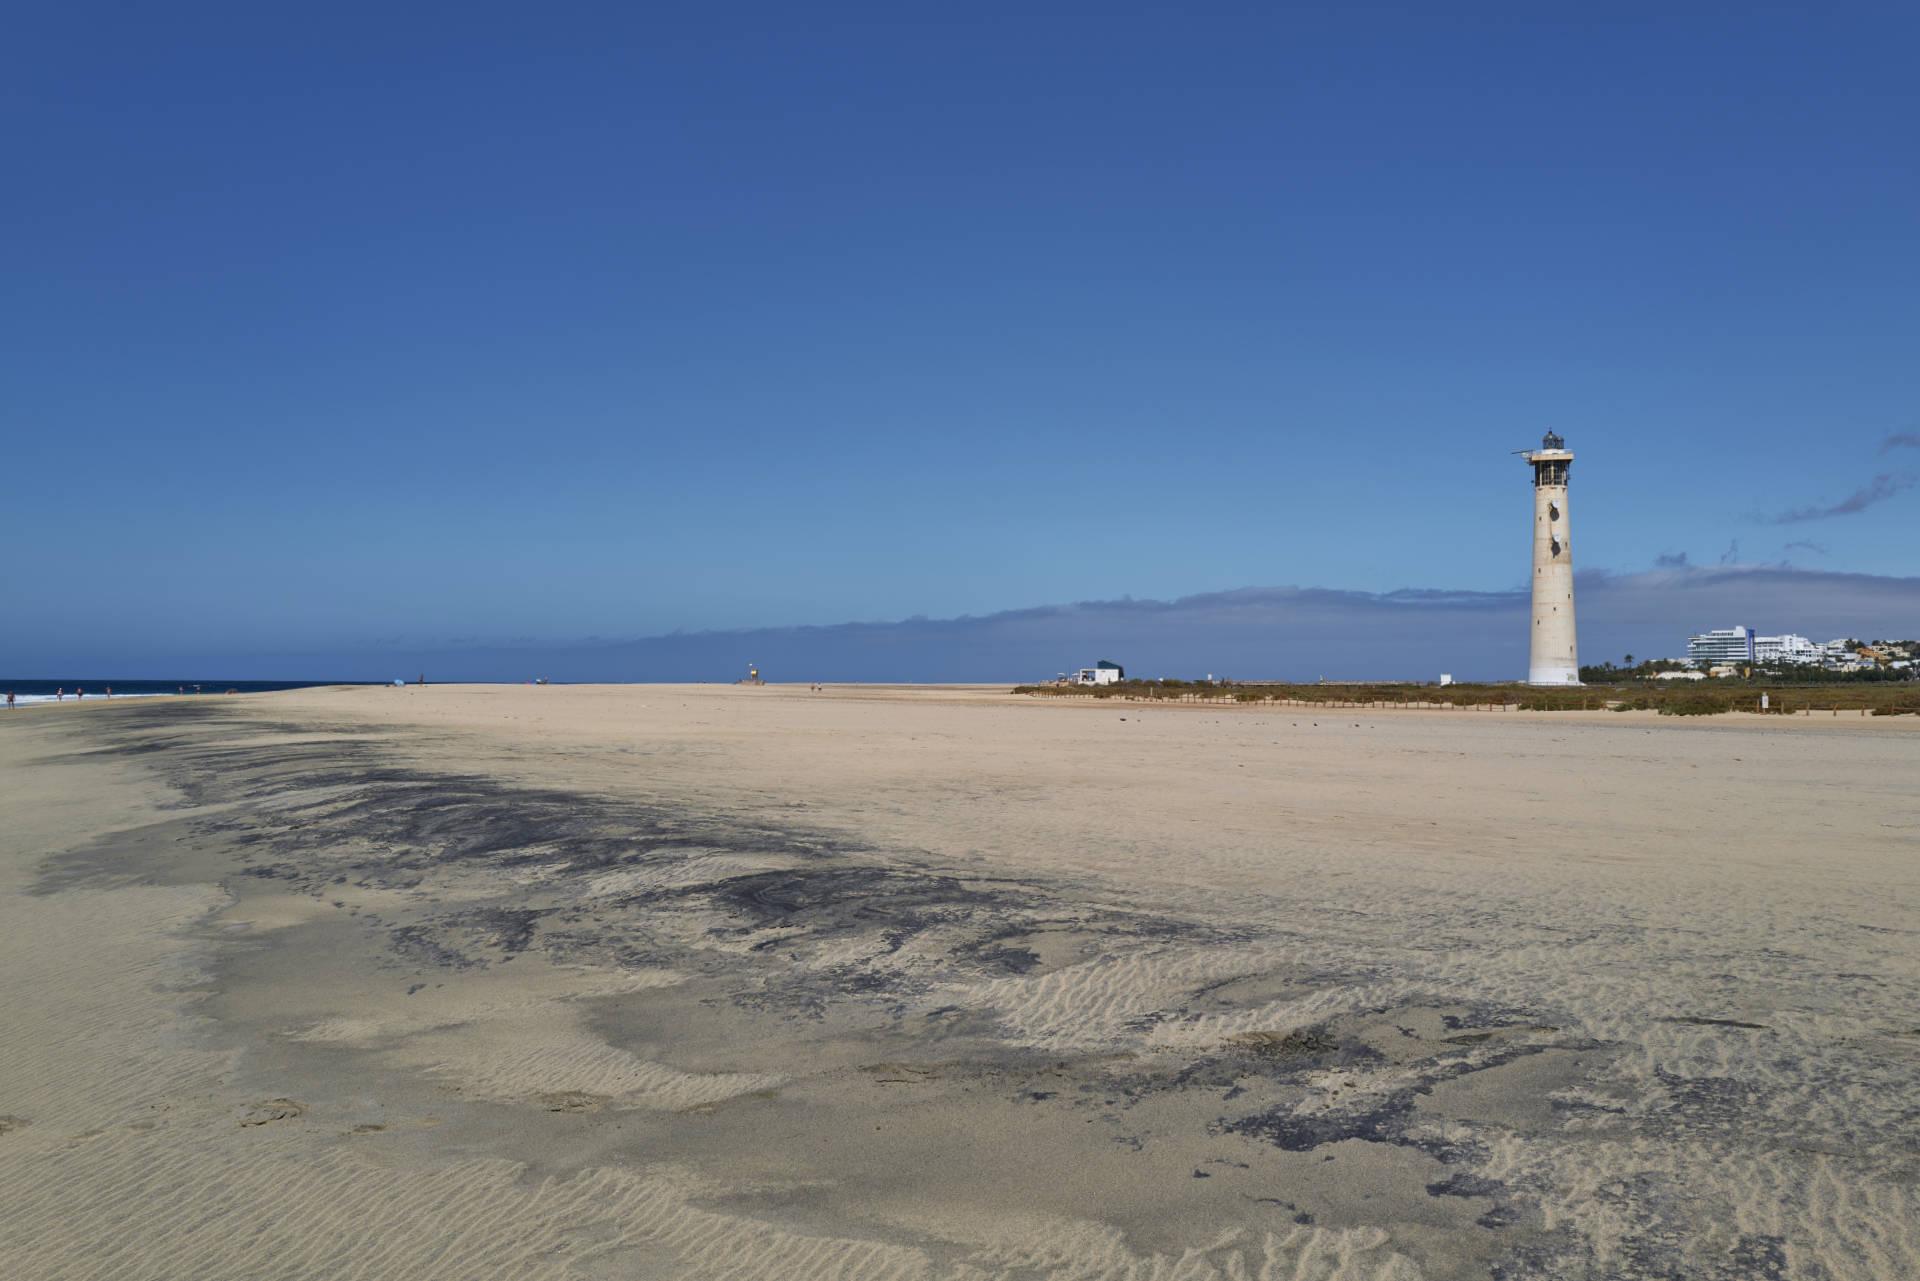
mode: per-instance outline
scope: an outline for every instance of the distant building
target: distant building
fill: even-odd
[[[1687,661],[1698,667],[1755,662],[1755,635],[1752,628],[1735,627],[1726,629],[1719,629],[1688,638]]]
[[[1104,685],[1118,682],[1125,679],[1124,669],[1119,665],[1106,660],[1099,660],[1092,668],[1080,669],[1073,679],[1073,683],[1081,685]]]
[[[1819,665],[1835,660],[1831,644],[1821,645],[1795,633],[1760,637],[1750,628],[1717,629],[1688,639],[1688,661],[1698,667],[1720,664],[1771,666],[1793,663]]]
[[[1819,664],[1825,660],[1826,654],[1823,646],[1816,644],[1805,637],[1792,634],[1786,634],[1776,637],[1761,638],[1755,642],[1761,653],[1761,662]]]

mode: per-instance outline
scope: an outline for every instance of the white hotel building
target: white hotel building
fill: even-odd
[[[1819,664],[1840,661],[1850,657],[1843,638],[1818,645],[1805,637],[1793,634],[1758,637],[1751,628],[1735,627],[1715,630],[1689,638],[1687,656],[1689,662],[1698,667],[1744,664],[1751,661],[1757,665],[1776,665],[1786,663]]]

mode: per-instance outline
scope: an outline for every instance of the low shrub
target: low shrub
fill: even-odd
[[[1665,700],[1658,708],[1660,715],[1686,716],[1722,714],[1734,710],[1730,698],[1702,692],[1689,694]]]

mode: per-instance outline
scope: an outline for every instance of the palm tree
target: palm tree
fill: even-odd
[[[1627,667],[1632,667],[1634,664],[1634,657],[1631,653],[1625,654],[1624,662]]]

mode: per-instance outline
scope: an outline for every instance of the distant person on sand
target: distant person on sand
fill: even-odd
[[[64,701],[64,690],[62,686],[56,690],[56,701]]]
[[[108,685],[105,689],[105,694],[106,698],[111,699],[112,695],[112,687]]]
[[[84,698],[84,687],[76,687],[76,700],[78,701]]]
[[[15,691],[9,690],[6,697],[7,706],[10,711],[15,707]]]

